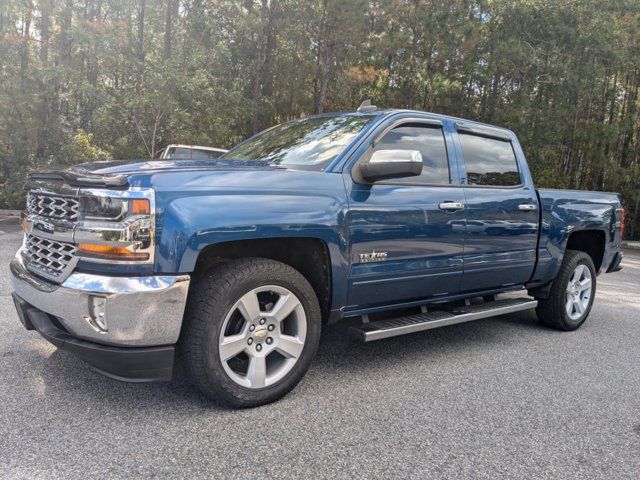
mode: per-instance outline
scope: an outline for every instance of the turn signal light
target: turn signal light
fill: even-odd
[[[129,213],[136,215],[150,215],[150,203],[148,199],[130,199],[129,202]]]
[[[124,247],[103,245],[94,244],[80,243],[78,246],[78,252],[82,255],[88,257],[119,260],[146,260],[150,257],[148,253],[140,252],[133,252]]]

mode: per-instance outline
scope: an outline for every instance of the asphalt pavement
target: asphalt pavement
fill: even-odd
[[[379,341],[364,345],[347,337],[347,323],[324,328],[318,356],[301,384],[283,400],[265,407],[237,411],[221,408],[193,390],[180,373],[172,383],[143,385],[122,383],[102,377],[72,355],[57,350],[34,332],[26,332],[19,322],[11,300],[8,263],[21,242],[17,224],[0,221],[0,478],[125,478],[148,477],[211,478],[493,478],[605,479],[640,478],[640,252],[627,252],[622,272],[599,277],[595,306],[586,324],[577,332],[563,333],[539,326],[531,311]]]

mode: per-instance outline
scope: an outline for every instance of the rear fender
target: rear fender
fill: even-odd
[[[609,264],[615,252],[612,243],[615,233],[614,227],[615,221],[615,206],[609,204],[565,201],[552,203],[547,199],[543,199],[542,209],[543,208],[540,240],[538,252],[538,262],[532,280],[528,286],[532,288],[547,284],[555,278],[559,271],[570,236],[575,233],[583,231],[594,231],[603,232],[605,239],[605,244],[600,269]]]

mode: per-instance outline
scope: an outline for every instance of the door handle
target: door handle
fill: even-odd
[[[449,211],[454,211],[459,210],[464,208],[464,204],[460,202],[456,202],[446,201],[439,204],[439,209]]]
[[[520,204],[518,208],[519,208],[520,211],[535,211],[537,208],[538,207],[534,204]]]

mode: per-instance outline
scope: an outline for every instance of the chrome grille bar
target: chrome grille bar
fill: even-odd
[[[66,273],[66,270],[73,265],[76,252],[76,247],[74,244],[52,240],[34,235],[27,235],[26,242],[26,251],[29,262],[28,265],[41,271],[49,276],[58,277]]]
[[[41,217],[58,219],[62,219],[74,222],[78,220],[79,204],[79,199],[76,197],[54,195],[36,192],[29,192],[27,196],[27,212]]]

